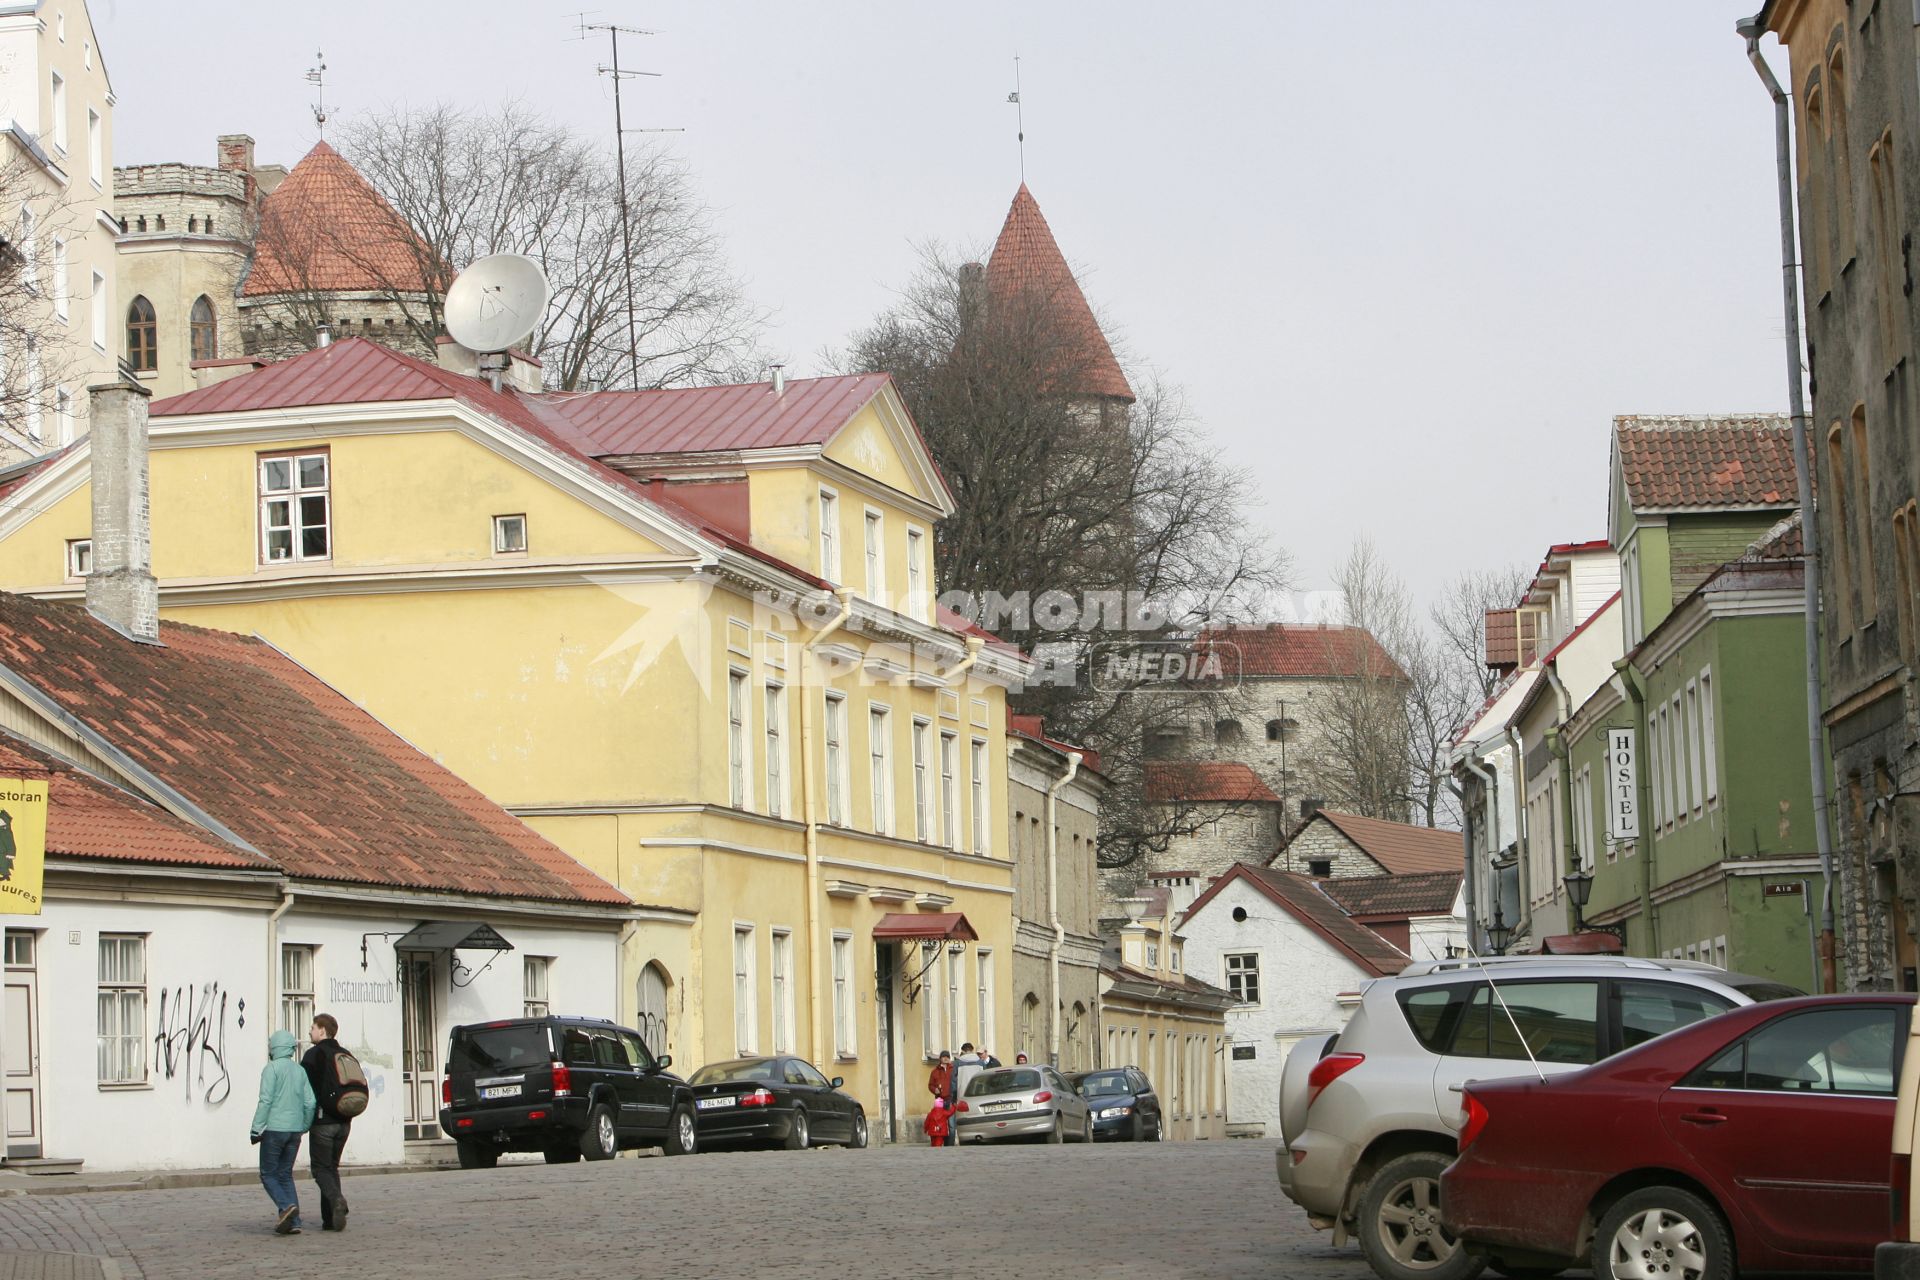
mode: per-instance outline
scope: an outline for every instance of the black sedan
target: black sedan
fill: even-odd
[[[1087,1102],[1092,1118],[1095,1138],[1138,1141],[1160,1141],[1163,1135],[1163,1121],[1159,1098],[1144,1073],[1133,1066],[1080,1073],[1070,1077],[1073,1087]]]
[[[781,1145],[793,1151],[821,1144],[839,1144],[857,1148],[868,1146],[868,1123],[860,1104],[841,1090],[841,1077],[829,1080],[803,1059],[784,1056],[742,1058],[704,1066],[691,1077],[700,1148],[739,1144]]]

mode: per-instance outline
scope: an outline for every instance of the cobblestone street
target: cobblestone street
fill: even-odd
[[[1368,1275],[1356,1248],[1337,1251],[1277,1194],[1269,1145],[1247,1142],[937,1151],[922,1147],[705,1154],[689,1159],[623,1159],[607,1165],[539,1166],[348,1179],[351,1229],[343,1235],[321,1233],[313,1184],[300,1183],[307,1230],[296,1238],[271,1235],[267,1198],[256,1186],[0,1199],[0,1250],[88,1253],[114,1260],[105,1274],[159,1279],[327,1272],[359,1276],[505,1280],[511,1277],[739,1277],[757,1273],[852,1280],[919,1274],[1077,1278],[1352,1278]]]

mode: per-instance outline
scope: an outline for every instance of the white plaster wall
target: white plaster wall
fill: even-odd
[[[1230,884],[1183,923],[1186,964],[1190,975],[1222,987],[1227,985],[1223,955],[1253,952],[1260,955],[1261,997],[1259,1005],[1235,1007],[1225,1015],[1230,1044],[1255,1047],[1253,1060],[1235,1060],[1229,1049],[1227,1067],[1229,1078],[1227,1123],[1232,1126],[1258,1126],[1265,1135],[1278,1134],[1278,1097],[1286,1045],[1304,1034],[1341,1029],[1349,1015],[1336,996],[1356,989],[1371,976],[1312,929],[1243,879]],[[1236,922],[1231,916],[1236,906],[1246,909],[1247,920]]]

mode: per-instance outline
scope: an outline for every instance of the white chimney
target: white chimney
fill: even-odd
[[[332,328],[329,322],[322,320],[315,325],[315,342],[317,348],[324,348],[330,346],[332,341]]]
[[[783,394],[785,386],[784,364],[779,363],[771,364],[772,380],[772,393],[777,397]]]
[[[158,643],[158,583],[152,574],[148,471],[148,402],[151,393],[142,386],[125,381],[89,386],[89,392],[93,567],[85,582],[86,608],[98,619],[136,641]]]

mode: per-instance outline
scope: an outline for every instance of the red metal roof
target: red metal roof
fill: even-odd
[[[1234,803],[1281,803],[1279,797],[1245,764],[1236,762],[1156,761],[1144,765],[1145,797],[1151,803],[1211,802]]]
[[[640,454],[728,451],[825,444],[890,381],[885,373],[789,380],[778,396],[768,382],[706,387],[548,395],[545,399],[556,429],[581,451],[597,457]]]
[[[343,696],[262,640],[163,622],[159,645],[132,642],[77,608],[0,593],[0,663],[291,875],[315,880],[612,905],[631,900],[407,743]]]
[[[393,208],[353,166],[322,140],[293,169],[262,204],[254,258],[242,288],[242,297],[315,292],[425,292],[428,286],[422,267],[435,257]]]
[[[1403,671],[1370,632],[1360,627],[1271,623],[1262,625],[1234,625],[1202,630],[1194,639],[1194,650],[1203,653],[1217,646],[1231,671],[1233,649],[1240,654],[1239,670],[1244,676],[1341,678],[1368,677],[1405,679]]]
[[[1023,182],[1017,191],[986,267],[988,288],[995,297],[1020,296],[1037,299],[1053,312],[1053,322],[1078,350],[1080,367],[1074,374],[1081,384],[1067,390],[1132,402],[1135,397],[1028,186]]]
[[[873,927],[872,934],[873,940],[950,940],[977,941],[978,935],[962,913],[886,913]]]
[[[1793,506],[1798,499],[1789,420],[1785,415],[1739,415],[1723,417],[1669,417],[1623,416],[1615,419],[1616,448],[1630,504],[1636,510],[1770,506]]]

